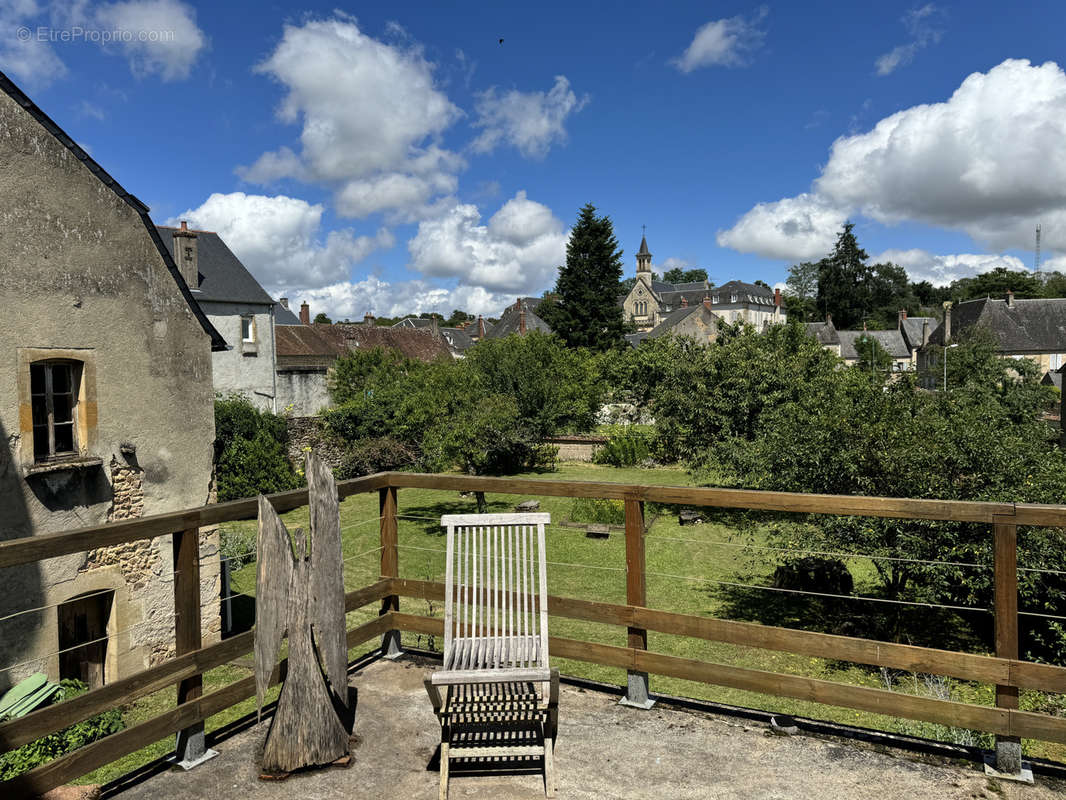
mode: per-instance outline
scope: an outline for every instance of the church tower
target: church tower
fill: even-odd
[[[636,257],[637,261],[637,278],[644,281],[650,289],[652,277],[651,266],[652,255],[649,250],[646,240],[646,236],[642,236],[641,244]]]

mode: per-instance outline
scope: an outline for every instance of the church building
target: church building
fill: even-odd
[[[639,331],[652,331],[670,314],[682,308],[696,306],[707,301],[715,315],[725,323],[743,321],[761,331],[771,324],[784,323],[787,318],[780,291],[762,285],[733,281],[714,288],[707,280],[676,284],[655,280],[651,267],[652,255],[648,248],[646,237],[642,237],[637,259],[636,283],[622,301],[625,319],[634,323]]]

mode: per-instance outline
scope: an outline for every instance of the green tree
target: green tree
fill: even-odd
[[[597,216],[595,207],[590,203],[582,208],[568,240],[566,264],[560,268],[555,289],[559,301],[546,321],[569,346],[604,350],[623,346],[624,321],[621,307],[615,301],[622,275],[622,253],[615,238],[611,221],[608,216]]]
[[[952,300],[959,301],[988,297],[1003,299],[1009,290],[1021,297],[1034,298],[1044,296],[1044,284],[1037,275],[1023,270],[1013,271],[1001,266],[975,276],[954,281],[950,287]]]
[[[317,324],[332,324],[331,318],[327,316],[324,312],[319,312],[314,318],[313,322]]]
[[[817,308],[831,315],[837,329],[848,329],[856,327],[865,320],[872,320],[875,327],[895,327],[898,309],[916,306],[916,301],[911,293],[905,270],[897,265],[886,263],[869,265],[867,252],[860,247],[853,232],[854,224],[848,221],[838,236],[833,252],[817,263]]]
[[[708,280],[708,275],[705,269],[700,268],[686,269],[680,267],[676,267],[664,272],[663,279],[665,282],[674,284],[695,282]]]
[[[859,358],[858,367],[870,372],[885,373],[892,370],[893,360],[891,356],[875,337],[865,334],[856,338],[855,348]]]
[[[288,435],[286,421],[277,415],[258,410],[242,394],[215,397],[215,463],[218,499],[224,501],[288,490],[301,484],[289,460],[287,450]]]

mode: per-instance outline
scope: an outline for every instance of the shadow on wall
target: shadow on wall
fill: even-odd
[[[36,562],[12,567],[0,568],[0,669],[0,694],[27,674],[25,670],[5,669],[27,658],[35,633],[43,624],[45,614],[56,613],[54,609],[22,614],[5,619],[12,614],[44,605],[43,581],[40,564]],[[34,533],[23,493],[23,481],[14,453],[15,439],[9,436],[0,423],[0,510],[0,542],[28,536]]]

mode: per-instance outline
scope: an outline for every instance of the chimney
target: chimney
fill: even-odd
[[[1008,308],[1014,308],[1014,294],[1012,290],[1008,290],[1006,296],[1006,304]]]
[[[944,320],[943,325],[944,329],[943,338],[943,342],[945,346],[950,343],[951,335],[951,309],[952,305],[951,301],[946,301],[943,303],[944,313]]]
[[[483,318],[480,314],[477,321],[477,336],[478,340],[483,339],[485,335],[485,326]]]
[[[828,325],[832,325],[832,319],[831,314],[827,312],[826,315],[826,324]]]
[[[518,304],[519,308],[519,335],[523,336],[527,333],[526,320],[526,310],[524,305],[520,300]]]
[[[187,221],[182,220],[179,229],[173,231],[174,257],[180,272],[188,287],[193,290],[199,290],[197,234],[188,229]]]
[[[376,322],[374,315],[369,311],[365,313],[363,323],[367,326],[375,326]]]
[[[902,327],[902,323],[907,319],[907,313],[906,309],[901,309],[898,313],[898,319],[899,327]]]
[[[311,324],[309,304],[305,301],[301,303],[299,318],[302,324],[307,325]]]
[[[780,288],[775,288],[774,301],[775,307],[779,310],[782,304],[782,297]]]
[[[688,298],[683,295],[681,299],[680,306],[682,308],[686,308],[688,307],[688,303],[687,299]]]
[[[928,344],[930,332],[930,327],[928,319],[923,320],[922,336],[921,343],[923,347]]]
[[[280,304],[284,309],[289,310],[289,302],[287,297],[280,297],[279,300]]]
[[[431,315],[431,332],[434,337],[438,337],[439,333],[438,317],[434,315]]]
[[[702,302],[705,308],[710,311],[712,307],[712,303],[711,299],[709,295],[705,295]]]

